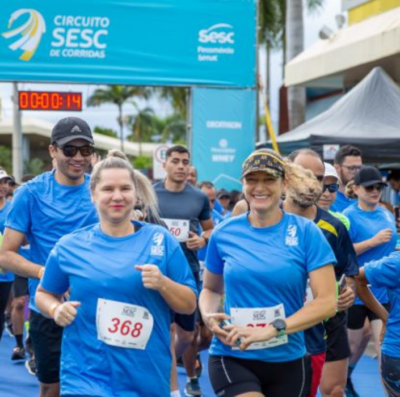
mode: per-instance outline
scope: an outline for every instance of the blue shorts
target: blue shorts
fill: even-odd
[[[400,394],[400,358],[396,358],[388,356],[382,353],[381,372],[382,380],[386,391],[389,397],[398,397]]]

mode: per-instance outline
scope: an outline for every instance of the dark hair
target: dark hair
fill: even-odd
[[[400,170],[393,170],[388,174],[387,181],[393,180],[398,181],[400,180]]]
[[[319,159],[323,162],[323,160],[320,154],[315,151],[311,149],[305,148],[301,149],[299,149],[292,152],[287,158],[289,161],[294,162],[297,157],[301,154],[305,154],[310,155]]]
[[[334,164],[341,165],[344,163],[346,157],[350,156],[357,157],[361,157],[362,153],[360,149],[351,145],[346,145],[341,147],[335,155]]]
[[[200,189],[204,187],[211,189],[216,187],[215,186],[212,182],[208,181],[203,181],[198,184],[198,188]]]
[[[27,174],[23,175],[21,179],[21,183],[25,183],[35,178],[35,175],[31,174]]]
[[[190,153],[187,148],[181,145],[176,145],[171,147],[166,151],[166,159],[169,158],[172,154],[174,152],[181,153],[179,154],[187,153],[190,159]]]

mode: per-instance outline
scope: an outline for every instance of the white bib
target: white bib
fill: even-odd
[[[177,219],[162,218],[162,219],[166,224],[169,230],[173,236],[177,238],[179,242],[184,242],[188,239],[189,235],[189,228],[190,224],[189,220]]]
[[[266,327],[274,321],[278,319],[285,319],[285,312],[283,303],[274,307],[264,308],[231,308],[231,321],[233,325],[252,327]],[[246,350],[258,350],[277,346],[288,343],[288,336],[284,335],[283,337],[273,338],[267,341],[252,343]],[[238,350],[240,347],[232,347],[233,350]]]
[[[144,307],[131,304],[103,299],[99,298],[97,305],[97,314],[96,319],[97,335],[98,339],[109,345],[127,348],[139,349],[144,350],[150,338],[153,329],[154,321],[152,314]]]

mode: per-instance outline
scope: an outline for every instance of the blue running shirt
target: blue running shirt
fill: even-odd
[[[233,308],[258,308],[273,307],[283,303],[286,319],[303,307],[307,281],[309,273],[328,264],[335,264],[336,260],[331,248],[319,228],[308,219],[291,214],[285,213],[278,224],[265,228],[254,228],[250,223],[246,214],[226,220],[215,228],[210,239],[206,261],[206,266],[209,271],[215,274],[223,275],[225,286],[225,312],[230,315]],[[242,352],[222,344],[217,338],[213,338],[210,354],[236,357],[246,359],[253,359],[268,362],[285,362],[297,359],[305,355],[304,332],[299,332],[288,336],[289,343],[279,346]]]
[[[11,201],[7,200],[4,206],[0,211],[0,233],[4,235],[4,230],[5,226],[6,218],[11,205]],[[13,273],[9,271],[8,271],[4,274],[0,274],[0,282],[9,282],[14,281],[15,278]]]
[[[334,212],[338,212],[340,213],[344,212],[347,208],[357,202],[357,200],[353,199],[349,199],[345,194],[338,190],[335,202],[331,205],[330,210]]]
[[[379,260],[366,263],[364,268],[366,277],[369,283],[375,287],[386,288],[390,293],[391,307],[387,324],[387,328],[382,346],[382,353],[392,357],[400,358],[400,341],[399,337],[400,333],[400,252],[393,252],[392,254]]]
[[[30,259],[34,264],[45,265],[50,251],[61,237],[78,229],[98,222],[97,212],[91,201],[89,186],[89,175],[85,175],[85,182],[77,186],[67,186],[59,184],[54,177],[54,170],[38,176],[17,189],[12,202],[6,222],[5,227],[18,231],[25,234],[30,244]],[[35,292],[39,283],[39,279],[29,279],[30,308],[38,312],[34,302]]]
[[[350,236],[353,243],[359,243],[374,237],[379,231],[390,228],[393,233],[391,241],[385,243],[366,251],[358,257],[359,266],[362,267],[366,263],[373,260],[378,260],[392,253],[395,249],[397,242],[397,232],[394,217],[389,211],[379,206],[375,211],[369,212],[362,210],[356,203],[347,209],[344,213],[350,220]],[[381,287],[372,287],[371,290],[380,303],[388,303],[389,301],[387,294],[386,289]],[[355,304],[363,305],[363,303],[357,296]]]
[[[41,286],[50,293],[63,294],[70,288],[71,293],[70,300],[81,302],[75,321],[64,329],[62,344],[61,371],[61,395],[77,395],[111,397],[117,396],[124,397],[150,397],[169,396],[171,362],[170,345],[170,311],[169,307],[158,291],[143,287],[141,271],[135,269],[135,265],[153,264],[158,266],[162,273],[174,281],[188,286],[196,292],[195,282],[187,261],[175,238],[163,227],[134,221],[136,228],[141,227],[135,233],[122,237],[112,237],[102,232],[99,223],[77,231],[61,239],[49,256]],[[145,349],[127,348],[109,345],[98,339],[96,323],[96,313],[100,299],[145,307],[154,318],[154,326]],[[118,327],[114,322],[109,324],[111,329],[121,333],[132,330],[127,327],[123,329],[124,319],[121,312],[115,312],[116,317],[121,317],[121,322]],[[136,319],[132,328],[136,328]]]

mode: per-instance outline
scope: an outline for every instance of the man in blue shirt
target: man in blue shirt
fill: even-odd
[[[335,156],[334,162],[334,166],[337,171],[342,183],[341,184],[335,201],[331,207],[331,211],[336,212],[342,212],[349,206],[356,201],[345,196],[345,189],[347,184],[354,179],[355,174],[359,171],[362,165],[362,152],[357,148],[350,145],[345,145],[339,149]]]
[[[40,383],[40,397],[54,397],[59,395],[59,377],[62,328],[40,314],[34,303],[36,290],[50,252],[61,237],[83,227],[93,224],[98,220],[96,211],[91,201],[89,186],[89,176],[84,173],[90,164],[94,150],[92,133],[88,124],[79,118],[69,117],[59,121],[53,128],[49,149],[50,155],[56,164],[56,169],[40,175],[22,186],[17,190],[6,221],[4,238],[0,253],[0,262],[2,267],[22,276],[29,277],[30,303],[31,315],[30,332],[37,365],[37,373]],[[26,238],[31,243],[30,261],[18,255],[18,250]]]

